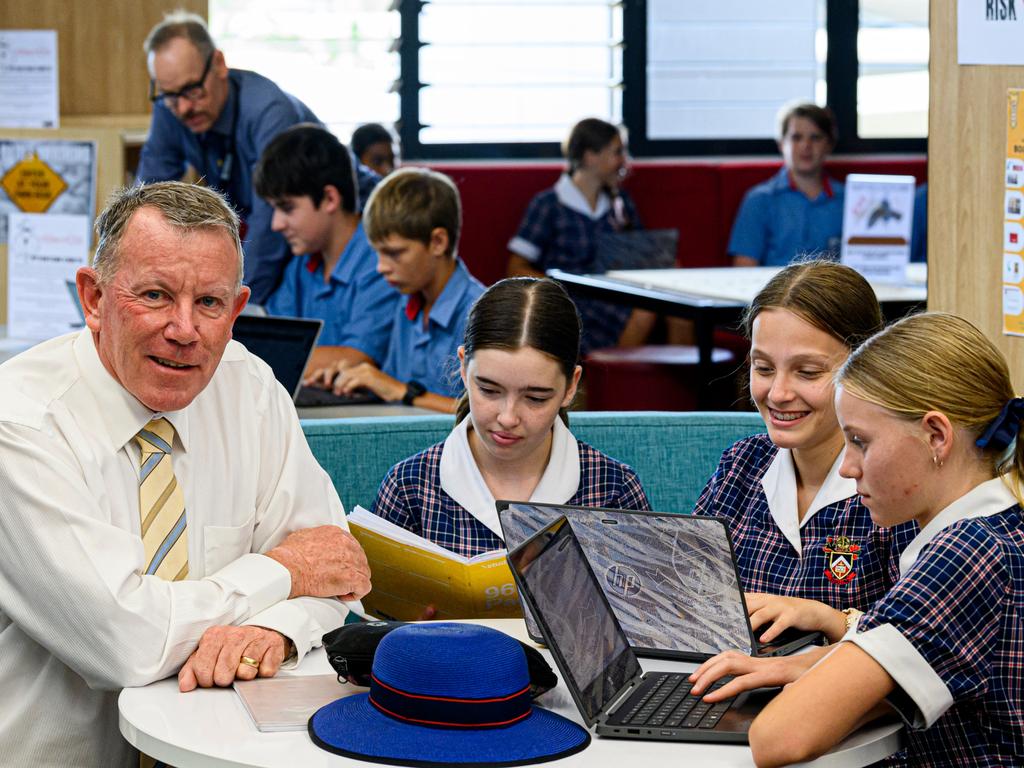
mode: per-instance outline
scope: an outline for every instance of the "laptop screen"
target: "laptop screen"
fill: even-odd
[[[561,660],[560,667],[588,723],[592,723],[605,706],[612,701],[642,669],[599,586],[568,521],[563,516],[521,546],[509,553],[508,559],[536,612],[551,649]]]
[[[243,344],[249,352],[259,357],[271,367],[276,378],[293,398],[300,387],[302,376],[323,324],[321,320],[239,315],[233,326],[233,339]]]
[[[564,514],[569,519],[601,586],[632,646],[642,653],[667,651],[685,657],[708,656],[733,647],[750,653],[752,639],[727,529],[720,518],[665,514],[514,502],[499,502],[499,519],[508,548],[515,547],[548,523]],[[539,636],[528,610],[525,614],[531,636]]]

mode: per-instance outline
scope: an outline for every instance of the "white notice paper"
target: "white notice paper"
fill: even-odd
[[[860,174],[850,174],[846,179],[841,251],[841,261],[859,272],[872,283],[904,283],[907,279],[907,266],[909,262],[915,186],[915,178],[911,176]]]
[[[90,220],[88,216],[11,213],[8,218],[10,236],[8,243],[8,335],[13,338],[43,340],[68,332],[82,325],[82,319],[67,282],[74,281],[77,269],[88,262],[90,235]]]
[[[57,34],[55,30],[0,30],[0,127],[15,128],[59,128],[59,105],[57,47]]]
[[[1024,13],[1024,0],[958,0],[957,15],[958,64],[1003,65],[1024,65]]]

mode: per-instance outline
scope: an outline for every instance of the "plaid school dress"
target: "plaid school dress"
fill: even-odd
[[[515,236],[510,243],[510,250],[526,257],[537,269],[544,271],[554,268],[579,274],[596,271],[597,234],[617,231],[625,227],[640,228],[639,219],[634,202],[624,190],[620,190],[616,203],[597,219],[565,205],[559,198],[558,186],[573,183],[564,175],[555,187],[537,194],[530,202]],[[581,353],[616,345],[632,309],[598,300],[574,297],[583,325]]]
[[[393,466],[380,485],[372,510],[376,514],[460,555],[471,557],[484,552],[504,548],[504,542],[494,533],[441,489],[440,464],[444,443],[441,442]],[[565,504],[578,506],[629,509],[650,511],[650,504],[635,472],[628,466],[579,441],[580,482],[577,491]]]
[[[859,622],[854,640],[893,675],[898,687],[888,700],[908,723],[906,752],[888,760],[886,764],[918,766],[1024,766],[1024,514],[1017,504],[999,513],[958,521],[935,535],[900,581]],[[923,661],[935,675],[930,678],[913,667]],[[906,687],[899,682],[901,671]]]
[[[796,550],[773,519],[761,481],[779,451],[765,433],[738,441],[727,450],[699,498],[695,508],[695,514],[720,516],[727,520],[744,590],[816,600],[840,610],[850,607],[865,609],[881,598],[898,579],[900,554],[918,532],[916,522],[887,529],[880,528],[872,523],[867,509],[856,495],[818,509],[800,528],[801,553]]]

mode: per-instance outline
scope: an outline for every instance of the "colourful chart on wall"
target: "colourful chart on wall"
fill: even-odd
[[[1024,259],[1024,112],[1024,89],[1009,89],[1008,94],[1007,135],[1007,151],[1005,163],[1005,190],[1003,208],[1004,230],[1002,282],[1003,334],[1024,336]]]

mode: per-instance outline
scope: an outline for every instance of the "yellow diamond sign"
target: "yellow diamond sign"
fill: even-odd
[[[24,159],[10,168],[0,181],[0,184],[14,203],[23,213],[44,213],[62,192],[68,188],[66,182],[34,153]]]

